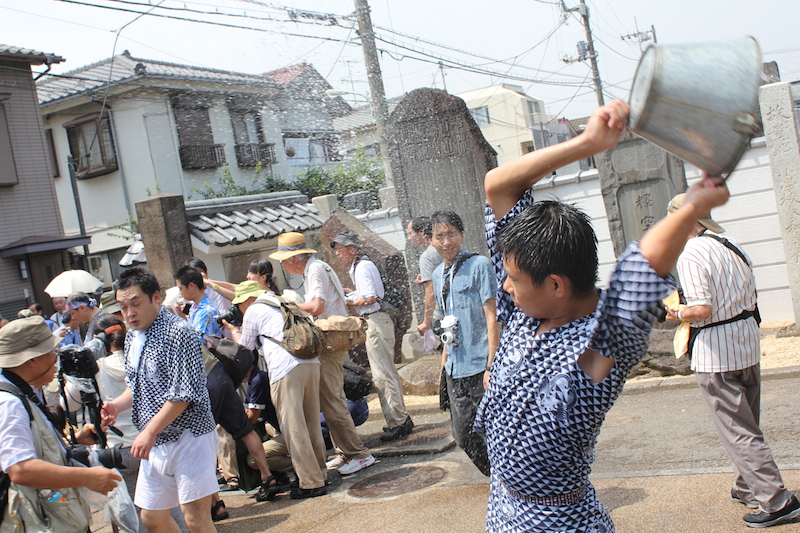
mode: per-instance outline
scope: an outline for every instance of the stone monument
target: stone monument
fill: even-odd
[[[798,139],[798,123],[795,115],[791,84],[783,82],[761,86],[759,93],[760,106],[769,158],[780,225],[795,319],[800,318],[800,234],[796,229],[800,224],[800,181],[797,176],[800,165],[800,139]],[[789,328],[782,334],[800,335],[796,325]]]
[[[687,187],[683,162],[678,158],[646,140],[626,131],[616,147],[595,156],[607,217],[615,254],[620,255],[630,241],[641,238],[642,234],[667,214],[667,205],[673,196],[685,191]]]
[[[485,194],[483,185],[486,173],[496,166],[496,152],[485,139],[462,99],[437,89],[422,88],[412,91],[399,103],[390,116],[387,125],[389,141],[389,152],[399,212],[404,228],[413,217],[430,215],[437,210],[451,210],[461,215],[465,228],[464,248],[487,255],[484,225]],[[421,251],[407,242],[406,251],[411,279],[415,278],[418,272],[418,258]],[[415,301],[417,309],[422,307],[421,290],[415,290]]]
[[[153,271],[163,291],[175,285],[174,274],[193,255],[189,233],[183,196],[175,194],[158,194],[136,203],[136,209],[140,231],[147,254],[147,267]]]
[[[354,216],[343,209],[336,208],[322,226],[318,235],[321,245],[319,249],[325,260],[336,272],[343,286],[353,288],[348,269],[341,264],[331,248],[330,244],[337,234],[347,230],[352,230],[358,235],[361,245],[362,252],[379,267],[383,269],[393,285],[403,291],[410,304],[404,309],[391,315],[395,328],[395,363],[403,362],[402,341],[411,324],[411,314],[408,270],[402,253],[372,231]],[[356,360],[362,365],[365,360]]]

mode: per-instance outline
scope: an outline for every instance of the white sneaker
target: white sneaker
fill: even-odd
[[[348,462],[344,455],[338,454],[332,459],[326,462],[326,469],[331,470],[337,469],[341,467]]]
[[[369,455],[361,459],[350,459],[337,469],[341,475],[347,475],[352,474],[370,466],[376,461],[373,455]]]

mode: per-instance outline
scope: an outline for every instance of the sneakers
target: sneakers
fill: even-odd
[[[404,423],[396,427],[387,429],[380,438],[380,440],[386,442],[396,440],[406,436],[411,433],[414,426],[414,423],[409,415]]]
[[[774,526],[788,521],[800,515],[800,503],[795,496],[792,495],[790,500],[781,510],[771,513],[763,511],[748,514],[743,517],[745,524],[750,527],[759,528]]]
[[[372,454],[360,459],[352,459],[348,460],[341,465],[338,470],[341,475],[347,475],[352,474],[370,466],[376,461]]]
[[[758,502],[752,500],[748,501],[749,500],[744,500],[741,496],[736,490],[732,488],[731,491],[731,500],[736,503],[742,504],[751,509],[758,509],[759,506]]]
[[[338,469],[344,465],[347,461],[346,457],[342,454],[338,454],[332,459],[326,462],[326,469],[331,470]]]

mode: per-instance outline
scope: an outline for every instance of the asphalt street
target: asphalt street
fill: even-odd
[[[692,378],[678,378],[665,382],[630,384],[609,413],[600,436],[592,479],[601,500],[609,510],[619,533],[679,532],[698,533],[749,531],[740,518],[749,510],[728,500],[733,471],[715,433],[704,402]],[[448,415],[437,411],[438,397],[424,397],[410,409],[419,429],[405,440],[381,449],[376,438],[380,434],[382,422],[379,409],[359,431],[381,460],[372,467],[346,478],[331,473],[329,495],[307,500],[292,500],[284,494],[272,502],[259,503],[243,492],[223,494],[231,518],[216,524],[221,533],[267,532],[350,533],[483,532],[489,483],[447,436]],[[796,415],[800,390],[800,369],[788,369],[765,378],[762,396],[762,427],[789,489],[796,494],[800,491],[800,433]],[[779,533],[800,532],[800,522],[770,528]]]

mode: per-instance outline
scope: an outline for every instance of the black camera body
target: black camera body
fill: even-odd
[[[99,370],[94,353],[88,348],[75,345],[68,345],[58,351],[58,353],[63,373],[73,377],[87,379],[94,378]]]
[[[227,312],[216,315],[214,318],[220,326],[221,324],[222,326],[223,320],[229,323],[234,326],[241,326],[243,322],[243,314],[236,303],[231,305]]]
[[[126,465],[123,463],[121,451],[119,446],[97,450],[93,449],[89,446],[80,444],[71,444],[67,451],[67,459],[73,459],[88,467],[98,463],[107,468],[125,469]]]

